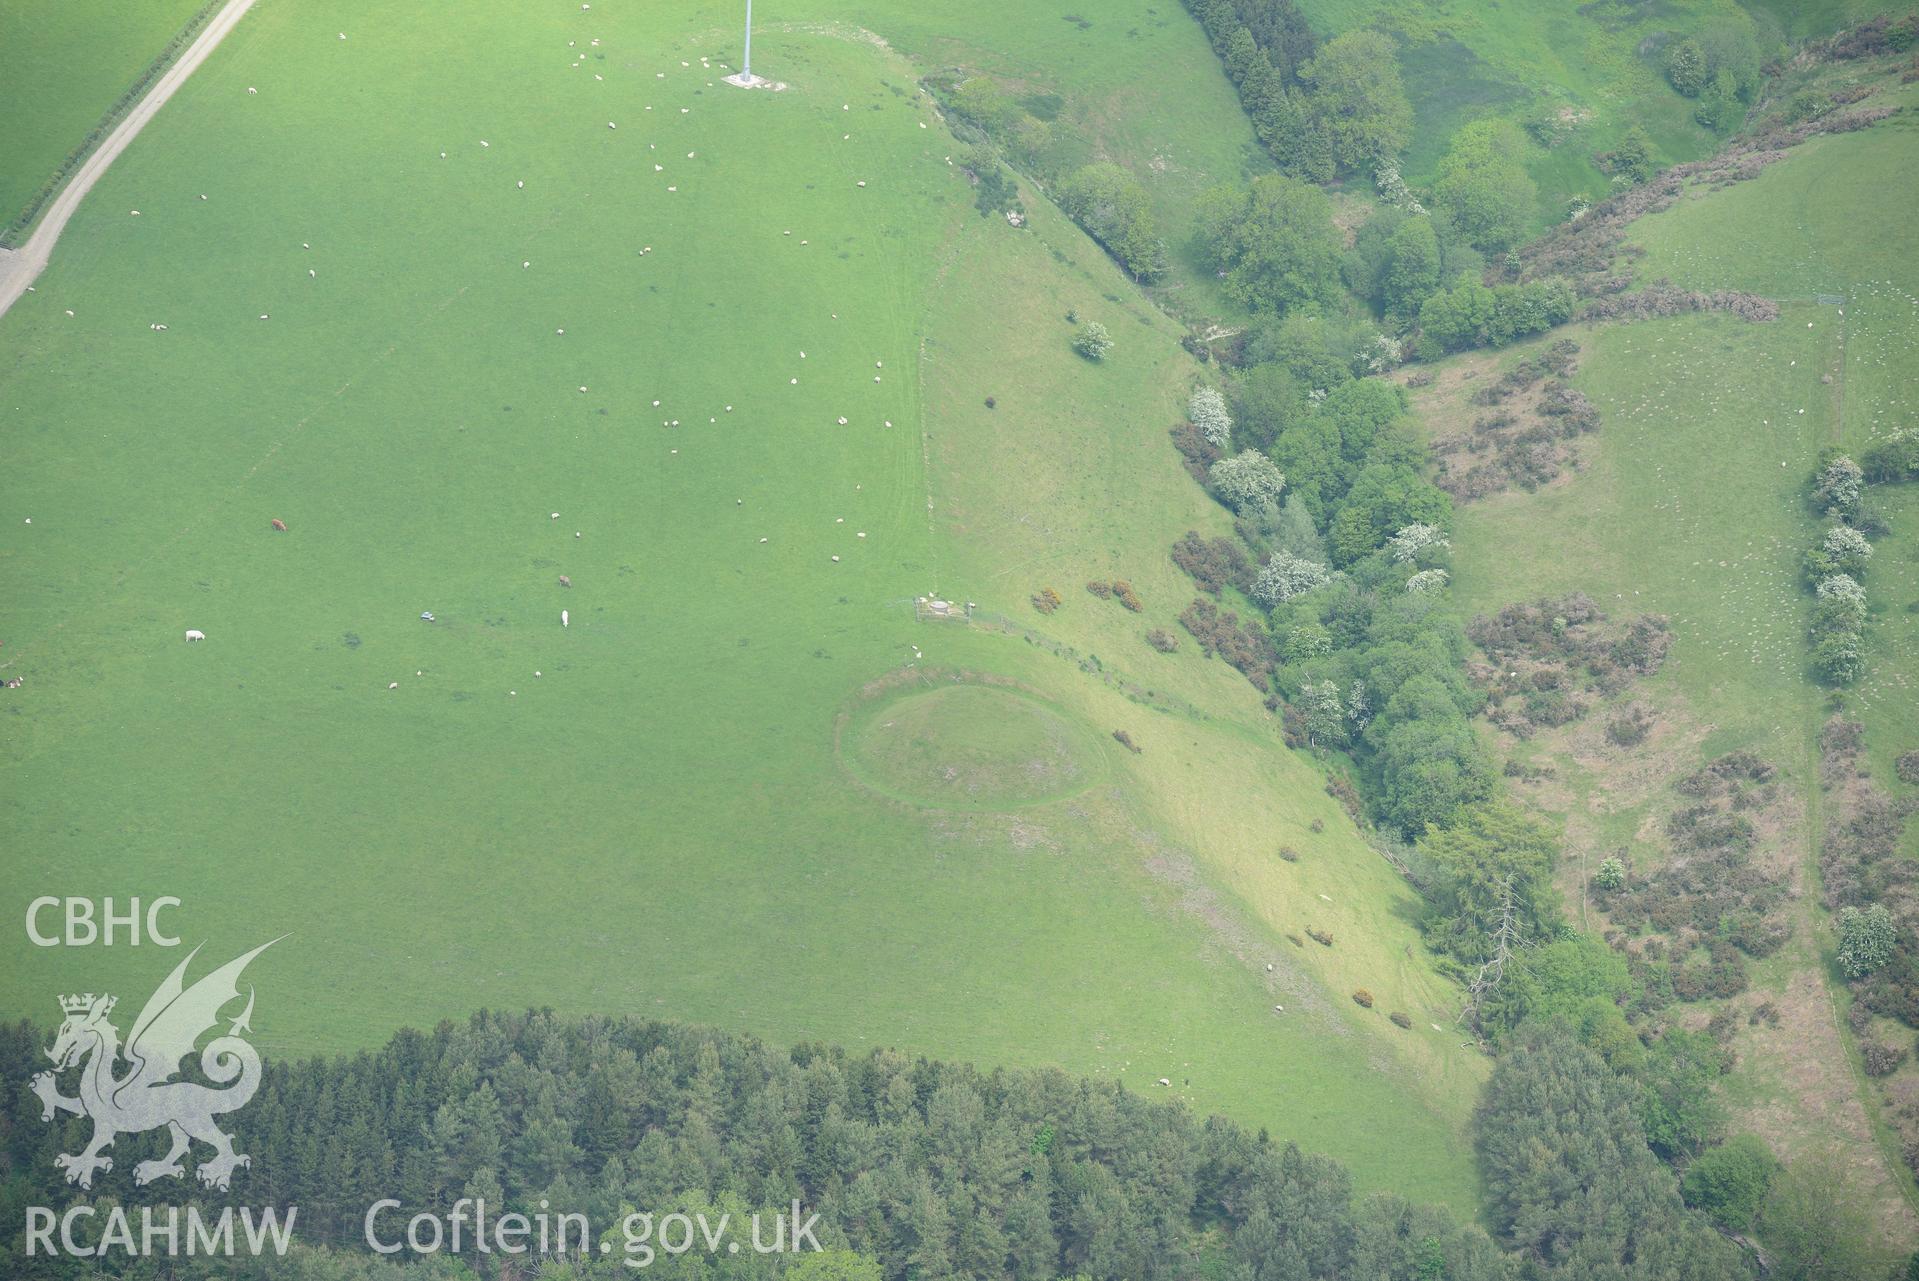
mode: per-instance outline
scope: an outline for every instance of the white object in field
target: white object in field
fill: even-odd
[[[564,608],[561,612],[561,619],[563,628],[570,626],[570,621],[568,611]]]
[[[397,682],[391,682],[388,687],[389,690],[395,690],[399,687]]]
[[[1164,1087],[1170,1087],[1171,1083],[1168,1078],[1158,1078],[1158,1084]]]
[[[1322,893],[1318,896],[1323,900],[1329,902],[1333,901],[1330,897]]]
[[[552,512],[549,519],[558,520],[560,513],[556,512]]]
[[[188,629],[185,633],[185,640],[191,642],[202,641],[206,639],[205,633],[197,629]]]

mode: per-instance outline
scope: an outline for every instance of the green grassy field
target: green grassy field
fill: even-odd
[[[1643,868],[1664,858],[1657,832],[1681,799],[1669,784],[1726,751],[1750,750],[1779,769],[1788,799],[1772,818],[1782,869],[1809,888],[1820,801],[1817,731],[1825,716],[1825,696],[1806,671],[1807,600],[1800,584],[1800,557],[1818,527],[1803,508],[1802,481],[1837,424],[1838,396],[1820,377],[1840,365],[1840,309],[1804,303],[1767,326],[1720,316],[1684,317],[1575,333],[1584,348],[1576,383],[1600,408],[1604,422],[1579,474],[1532,495],[1506,495],[1464,508],[1456,541],[1458,591],[1471,609],[1488,613],[1512,602],[1583,590],[1616,619],[1650,611],[1670,618],[1676,643],[1661,673],[1629,694],[1652,708],[1658,728],[1650,745],[1634,752],[1521,748],[1518,755],[1555,768],[1557,781],[1536,801],[1569,837],[1562,886],[1575,906],[1595,857],[1625,850]],[[1770,1000],[1784,1013],[1780,1027],[1739,1028],[1736,1069],[1724,1087],[1735,1130],[1755,1130],[1789,1160],[1814,1155],[1848,1170],[1856,1196],[1869,1205],[1888,1242],[1910,1242],[1914,1227],[1896,1154],[1871,1142],[1878,1129],[1850,1065],[1826,985],[1825,924],[1815,893],[1802,893],[1791,909],[1796,932],[1785,948],[1752,969],[1753,1000]]]
[[[1641,279],[1668,277],[1687,288],[1741,288],[1788,300],[1780,321],[1759,326],[1712,314],[1574,332],[1584,349],[1575,383],[1598,404],[1604,421],[1579,473],[1535,494],[1499,496],[1461,511],[1456,587],[1473,609],[1581,589],[1613,613],[1666,613],[1677,634],[1671,661],[1644,691],[1665,726],[1649,761],[1562,760],[1560,818],[1605,847],[1657,858],[1645,835],[1672,804],[1670,792],[1640,776],[1649,768],[1677,778],[1711,755],[1747,747],[1779,767],[1798,801],[1783,817],[1802,886],[1792,944],[1754,969],[1754,988],[1786,1011],[1784,1029],[1742,1031],[1739,1067],[1725,1088],[1739,1126],[1757,1129],[1785,1154],[1823,1152],[1844,1164],[1891,1242],[1912,1240],[1911,1183],[1834,1015],[1845,994],[1827,987],[1829,936],[1812,861],[1822,814],[1816,735],[1829,710],[1826,693],[1809,678],[1801,558],[1819,529],[1802,495],[1820,449],[1839,442],[1857,447],[1909,416],[1919,340],[1919,285],[1906,258],[1914,218],[1901,193],[1911,189],[1915,159],[1911,125],[1899,118],[1869,130],[1807,143],[1752,181],[1696,196],[1633,225],[1627,239],[1646,247]],[[1869,582],[1877,602],[1868,678],[1846,701],[1866,721],[1872,757],[1889,787],[1891,757],[1915,745],[1914,548],[1919,502],[1897,490],[1880,499],[1895,530],[1880,541]]]
[[[0,133],[0,227],[8,224],[165,46],[201,9],[207,0],[76,0],[70,4],[25,3],[0,6],[0,121],[10,122]]]
[[[1272,168],[1200,26],[1178,4],[1123,0],[1081,10],[1035,5],[1019,0],[935,0],[909,5],[861,0],[847,8],[922,67],[988,75],[1050,116],[1057,161],[1064,170],[1097,160],[1122,163],[1144,183],[1171,252],[1171,269],[1155,293],[1180,312],[1243,318],[1243,308],[1225,297],[1214,275],[1189,252],[1196,198],[1211,187],[1268,172]]]
[[[15,920],[36,894],[180,896],[179,932],[226,954],[292,932],[258,962],[260,1043],[280,1054],[351,1048],[484,1005],[653,1014],[751,1031],[1116,1075],[1339,1155],[1362,1183],[1470,1208],[1475,1190],[1462,1130],[1484,1065],[1448,1030],[1455,1002],[1417,950],[1410,892],[1353,831],[1311,767],[1281,751],[1253,690],[1222,665],[1144,645],[1191,597],[1165,555],[1179,533],[1225,520],[1179,468],[1164,433],[1194,376],[1170,323],[1139,299],[1096,248],[1043,206],[1029,234],[978,218],[912,65],[848,25],[762,31],[755,67],[794,86],[778,96],[720,86],[731,7],[674,15],[492,6],[445,15],[385,4],[348,21],[277,5],[253,13],[94,190],[37,289],[0,322],[0,425],[9,447],[0,559],[8,598],[3,664],[28,682],[0,703],[0,792]],[[110,988],[136,1001],[176,958],[148,949],[38,951],[16,932],[1,947],[0,1011],[47,1018],[55,991]],[[1117,331],[1107,367],[1074,358],[1059,313],[1069,297]],[[977,601],[1007,627],[916,624],[910,599],[929,591]],[[1080,590],[1087,577],[1130,574],[1148,604],[1137,618]],[[1024,604],[1045,576],[1070,602],[1047,620]],[[1332,950],[1285,940],[1309,924],[1338,936]]]
[[[1919,276],[1907,251],[1919,232],[1919,217],[1906,197],[1919,175],[1919,124],[1904,114],[1861,132],[1816,140],[1753,180],[1707,199],[1687,201],[1636,226],[1633,237],[1649,251],[1640,269],[1643,278],[1668,276],[1691,287],[1746,289],[1781,297],[1844,296],[1843,306],[1834,305],[1842,355],[1834,368],[1839,411],[1824,442],[1862,450],[1876,436],[1913,420],[1919,363]],[[1919,537],[1919,497],[1909,487],[1873,491],[1894,532],[1879,542],[1868,582],[1874,605],[1868,673],[1852,698],[1868,729],[1868,744],[1882,779],[1890,781],[1892,758],[1919,745],[1919,609],[1919,581],[1913,552]],[[1910,111],[1919,91],[1908,86],[1882,96]],[[1907,830],[1906,849],[1919,856],[1918,827]]]

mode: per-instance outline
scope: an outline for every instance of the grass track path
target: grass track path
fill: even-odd
[[[38,227],[18,251],[0,254],[0,317],[4,315],[47,266],[54,246],[68,221],[92,187],[144,127],[250,9],[255,0],[230,0],[172,67],[167,70],[69,180],[49,206]]]

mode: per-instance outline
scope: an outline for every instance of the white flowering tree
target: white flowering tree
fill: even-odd
[[[1450,542],[1439,528],[1428,524],[1416,523],[1402,528],[1391,537],[1389,544],[1392,560],[1404,564],[1414,562],[1422,552],[1430,548],[1450,549]]]
[[[1867,607],[1866,589],[1848,574],[1834,574],[1820,580],[1817,586],[1817,596],[1821,603],[1840,604],[1863,615]]]
[[[1214,463],[1209,472],[1209,479],[1218,497],[1239,514],[1256,514],[1267,510],[1278,511],[1285,477],[1269,458],[1255,451],[1247,450]]]
[[[1348,734],[1346,710],[1338,686],[1328,679],[1302,688],[1300,702],[1303,707],[1308,738],[1315,745],[1335,745],[1345,742]]]
[[[1363,730],[1373,715],[1368,689],[1364,681],[1356,678],[1351,685],[1346,702],[1346,715],[1357,729]]]
[[[1413,594],[1424,594],[1440,590],[1449,582],[1449,574],[1443,569],[1434,568],[1413,574],[1406,582],[1406,591]]]
[[[1871,544],[1859,530],[1844,524],[1829,528],[1822,541],[1819,562],[1829,572],[1859,576],[1864,572],[1873,555],[1874,550]]]
[[[1331,572],[1324,564],[1299,557],[1283,550],[1275,553],[1256,578],[1251,589],[1252,598],[1268,610],[1327,583],[1331,578]]]
[[[1387,204],[1413,215],[1424,215],[1426,211],[1405,182],[1396,164],[1388,160],[1375,171],[1376,187],[1382,200]]]
[[[1088,321],[1080,326],[1075,335],[1072,344],[1075,351],[1084,358],[1095,362],[1103,360],[1114,344],[1107,327],[1096,321]]]
[[[1233,424],[1224,399],[1220,392],[1211,387],[1202,385],[1195,389],[1189,401],[1189,418],[1210,445],[1222,450],[1226,449],[1230,443]]]
[[[1864,474],[1860,466],[1852,458],[1842,455],[1831,460],[1817,475],[1814,482],[1814,505],[1825,514],[1856,515],[1862,496]]]

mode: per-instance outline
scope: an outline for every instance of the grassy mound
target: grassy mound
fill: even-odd
[[[1079,792],[1097,783],[1106,772],[1103,751],[1096,736],[1025,694],[1009,689],[968,683],[926,689],[862,708],[843,744],[847,764],[863,782],[897,798],[935,809],[1009,810]]]

